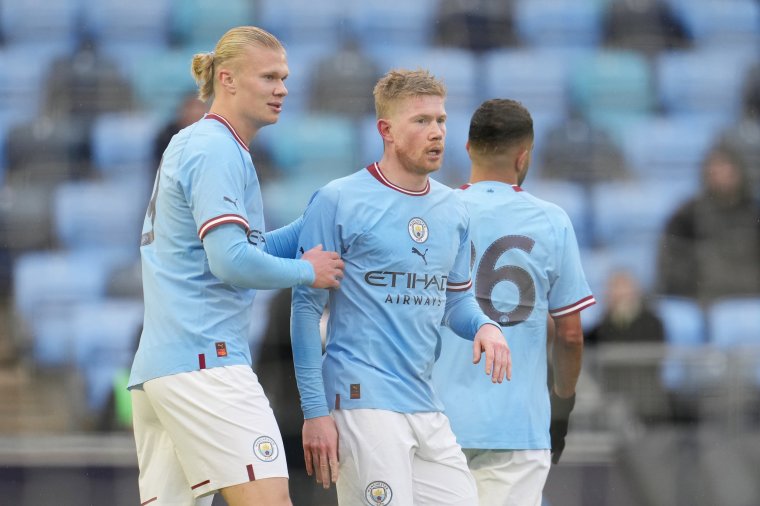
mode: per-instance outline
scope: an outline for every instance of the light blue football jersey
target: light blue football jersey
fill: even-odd
[[[247,145],[224,118],[215,114],[208,115],[176,134],[165,151],[154,185],[153,195],[143,224],[141,252],[145,313],[143,330],[132,368],[129,385],[134,386],[156,377],[219,366],[252,364],[247,339],[251,307],[256,290],[232,286],[221,281],[211,273],[202,241],[211,230],[223,224],[237,224],[247,232],[249,244],[262,248],[264,223],[260,186]]]
[[[459,193],[470,214],[472,247],[474,252],[473,285],[478,303],[491,318],[499,323],[512,351],[512,380],[496,386],[467,357],[467,344],[444,328],[442,332],[442,350],[434,370],[434,382],[445,405],[445,412],[461,447],[477,449],[550,449],[550,403],[547,385],[547,315],[560,316],[581,310],[595,303],[582,269],[576,237],[568,216],[560,207],[532,196],[515,185],[487,181],[465,186]]]
[[[324,360],[317,324],[328,299],[328,291],[299,286],[293,292],[292,337],[296,372],[305,417],[323,416],[333,409],[376,408],[406,413],[440,411],[443,407],[433,389],[431,375],[448,293],[450,302],[458,295],[471,298],[472,306],[467,311],[470,340],[480,325],[491,322],[478,308],[470,289],[470,259],[469,220],[465,207],[452,190],[432,179],[424,191],[412,192],[395,186],[385,178],[376,163],[349,176],[331,182],[315,194],[305,213],[300,243],[305,250],[319,244],[340,252],[345,263],[345,273],[339,289],[329,291],[329,314]],[[472,342],[456,337],[470,347],[463,358],[472,357]]]

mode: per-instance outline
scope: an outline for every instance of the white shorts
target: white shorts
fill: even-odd
[[[337,486],[338,503],[343,506],[373,505],[412,506],[477,506],[477,489],[473,478],[467,467],[466,460],[450,428],[448,418],[437,412],[408,414],[376,409],[353,409],[349,410],[335,410],[333,414],[339,433],[339,453],[340,465]]]
[[[271,408],[262,388],[250,367],[242,365],[207,369],[162,377],[145,382],[141,388],[132,388],[133,420],[139,468],[139,486],[142,505],[159,506],[187,506],[196,504],[195,499],[215,492],[223,488],[259,479],[274,477],[289,477],[281,436]]]
[[[540,506],[542,502],[542,493],[551,465],[551,455],[550,450],[518,450],[514,451],[496,450],[465,449],[464,453],[467,458],[469,467],[477,483],[480,506]]]

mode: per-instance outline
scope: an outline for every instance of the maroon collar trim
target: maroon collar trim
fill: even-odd
[[[386,186],[405,195],[416,196],[423,196],[429,193],[430,189],[430,181],[428,180],[424,189],[423,190],[415,191],[405,189],[389,181],[381,171],[378,163],[376,162],[366,167],[367,171],[381,183]]]
[[[205,119],[212,119],[218,121],[227,127],[239,144],[249,153],[249,148],[231,124],[223,117],[215,113],[208,113],[205,115]]]

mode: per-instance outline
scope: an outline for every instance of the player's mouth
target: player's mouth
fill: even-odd
[[[434,159],[438,159],[442,157],[443,153],[443,148],[441,147],[435,147],[426,151],[428,158]]]
[[[283,106],[282,102],[271,102],[267,104],[274,112],[278,113],[282,112],[282,108]]]

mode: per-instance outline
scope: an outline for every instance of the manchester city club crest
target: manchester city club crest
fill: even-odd
[[[254,442],[253,449],[255,456],[264,462],[270,462],[276,459],[278,455],[278,449],[277,445],[273,439],[267,436],[261,436]]]
[[[368,504],[375,506],[382,505],[382,506],[390,504],[392,499],[392,491],[388,484],[382,481],[375,481],[368,485],[365,492],[365,496]]]
[[[428,237],[428,227],[424,220],[416,217],[411,219],[408,225],[408,230],[411,237],[414,241],[418,243],[422,243],[426,241]]]

